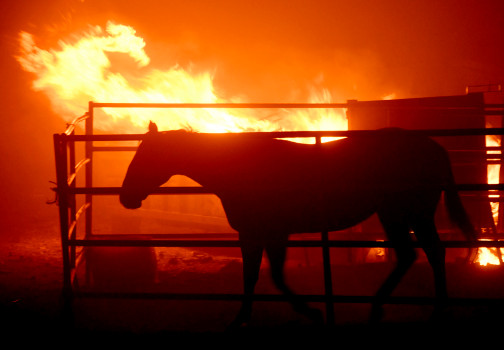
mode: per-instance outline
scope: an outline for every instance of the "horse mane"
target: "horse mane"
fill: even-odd
[[[187,124],[185,124],[182,129],[178,129],[181,130],[183,130],[190,133],[197,133],[197,131],[193,129],[193,127],[191,125]]]
[[[166,135],[171,135],[169,134],[176,135],[194,134],[198,134],[199,132],[195,130],[188,126],[187,128],[178,129],[174,130],[168,130],[159,132],[159,134]]]

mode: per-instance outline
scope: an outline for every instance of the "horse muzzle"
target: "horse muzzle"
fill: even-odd
[[[141,207],[143,199],[141,197],[128,195],[121,192],[120,197],[120,202],[125,208],[130,209],[137,209]]]

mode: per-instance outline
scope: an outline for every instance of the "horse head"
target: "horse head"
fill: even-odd
[[[123,206],[129,209],[136,209],[140,207],[144,199],[158,187],[167,182],[172,175],[167,171],[166,167],[162,166],[162,160],[166,147],[163,147],[164,133],[159,132],[155,123],[150,122],[149,126],[149,130],[144,137],[136,153],[129,166],[120,191],[120,201]]]

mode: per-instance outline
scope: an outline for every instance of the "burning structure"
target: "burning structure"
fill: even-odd
[[[429,129],[482,129],[486,127],[501,127],[501,111],[492,108],[491,104],[487,106],[484,93],[470,93],[463,96],[454,96],[367,102],[350,102],[349,129],[374,129],[382,127],[397,127],[422,130]],[[500,180],[499,174],[501,159],[501,144],[500,135],[462,135],[458,137],[451,137],[449,132],[443,137],[433,137],[449,151],[456,180],[460,184],[498,184]],[[498,232],[502,232],[499,219],[499,196],[480,191],[473,192],[469,191],[464,193],[464,204],[471,216],[483,239],[498,239]],[[447,228],[445,220],[440,218],[442,228]],[[487,94],[486,99],[492,99],[492,94]]]

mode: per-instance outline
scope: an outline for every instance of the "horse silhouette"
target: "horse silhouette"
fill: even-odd
[[[410,235],[411,229],[425,252],[433,271],[437,304],[441,305],[447,296],[445,270],[445,250],[440,244],[434,218],[437,206],[443,192],[449,216],[469,239],[475,239],[474,231],[457,193],[447,152],[433,140],[410,131],[392,128],[378,130],[361,137],[357,136],[320,144],[303,144],[270,138],[249,137],[238,134],[200,134],[181,130],[160,132],[152,122],[127,171],[120,194],[120,201],[127,208],[134,209],[140,207],[143,199],[174,175],[184,175],[194,180],[219,197],[231,227],[238,231],[243,263],[243,280],[244,296],[241,308],[232,325],[242,325],[251,319],[252,299],[264,250],[270,263],[272,278],[277,288],[290,298],[294,309],[318,322],[323,320],[321,312],[296,298],[285,282],[283,272],[287,241],[290,234],[341,230],[354,226],[377,212],[389,241],[395,243],[396,266],[375,295],[370,318],[377,320],[381,318],[383,304],[416,259],[416,255]]]

